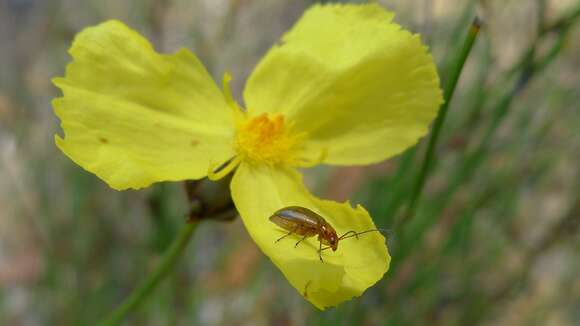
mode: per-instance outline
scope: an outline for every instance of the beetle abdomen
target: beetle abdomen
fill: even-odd
[[[284,229],[300,235],[306,235],[311,236],[318,234],[318,230],[320,226],[321,217],[317,214],[305,208],[296,206],[289,206],[291,207],[286,207],[275,212],[269,219],[274,223]]]

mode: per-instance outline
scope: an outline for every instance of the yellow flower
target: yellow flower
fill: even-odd
[[[184,49],[170,55],[158,54],[146,39],[120,22],[110,21],[83,30],[76,37],[70,50],[73,61],[67,66],[65,77],[53,79],[64,95],[54,100],[53,105],[60,120],[65,137],[56,136],[57,146],[77,164],[101,178],[114,189],[143,188],[155,182],[220,177],[235,170],[231,185],[232,198],[251,237],[300,293],[316,307],[323,309],[359,295],[379,280],[387,270],[390,259],[383,236],[377,232],[341,241],[337,252],[323,251],[324,262],[319,261],[317,238],[311,237],[295,248],[291,237],[274,243],[285,231],[269,221],[269,216],[280,208],[294,205],[308,208],[324,217],[336,230],[339,235],[351,230],[360,231],[376,228],[364,207],[318,199],[307,190],[297,169],[322,163],[334,165],[358,165],[379,162],[415,144],[427,131],[441,101],[438,76],[432,58],[418,36],[404,30],[392,21],[394,15],[375,4],[361,5],[318,5],[311,7],[283,38],[281,43],[272,47],[250,76],[244,89],[245,111],[234,102],[228,88],[229,75],[224,78],[224,93],[219,89],[195,55]],[[215,169],[225,162],[230,162],[221,171]]]

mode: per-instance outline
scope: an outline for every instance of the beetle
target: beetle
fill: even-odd
[[[378,229],[373,229],[360,232],[348,231],[339,237],[333,227],[320,215],[307,208],[299,206],[289,206],[280,209],[273,213],[269,218],[270,221],[289,232],[275,241],[275,243],[293,234],[299,235],[303,237],[295,244],[296,248],[301,242],[310,237],[318,235],[319,247],[318,251],[321,262],[323,262],[322,255],[322,251],[328,249],[337,250],[339,241],[347,238],[354,237],[358,238],[359,234],[376,231],[382,231]],[[322,245],[328,246],[323,249]]]

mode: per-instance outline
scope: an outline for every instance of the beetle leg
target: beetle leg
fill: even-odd
[[[288,236],[289,236],[294,233],[294,231],[290,231],[290,232],[284,235],[276,240],[275,243],[279,242],[279,241]]]
[[[295,249],[298,245],[298,244],[305,240],[308,236],[309,235],[306,235],[295,244]]]
[[[298,230],[298,227],[295,227],[294,230],[293,230],[276,240],[275,243],[279,242],[279,241],[288,236],[289,236],[294,233]]]
[[[319,251],[318,249],[319,257],[321,262],[324,263],[323,259],[322,258],[322,241],[319,240]]]

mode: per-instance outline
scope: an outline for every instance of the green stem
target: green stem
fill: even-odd
[[[156,270],[151,273],[142,285],[137,288],[127,299],[102,321],[97,325],[104,326],[110,326],[117,325],[132,311],[141,305],[148,296],[156,287],[169,273],[173,268],[186,247],[194,232],[199,222],[193,221],[185,224],[176,238],[163,256]]]
[[[480,29],[480,21],[476,18],[473,22],[464,42],[458,57],[454,64],[450,69],[449,77],[444,88],[444,101],[433,127],[432,134],[430,138],[424,159],[418,176],[412,189],[409,209],[405,221],[410,220],[414,214],[418,200],[419,200],[428,174],[434,162],[434,154],[436,145],[444,122],[448,111],[450,102],[452,98],[465,63],[474,44]]]

